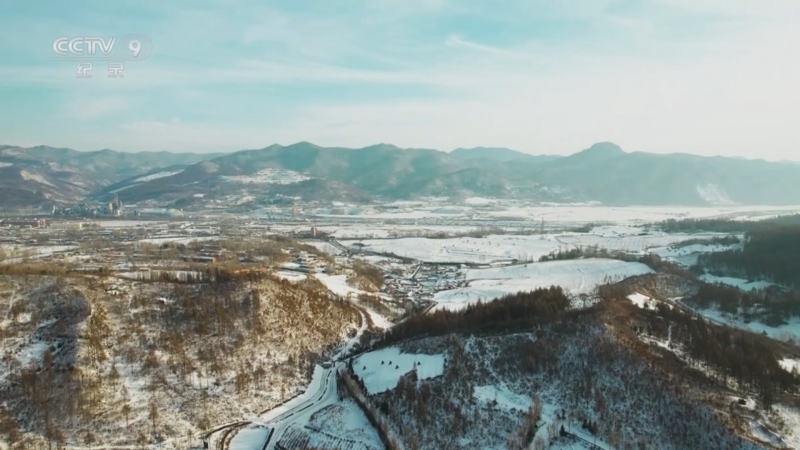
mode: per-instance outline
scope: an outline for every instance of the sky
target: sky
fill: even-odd
[[[458,147],[507,147],[534,154],[570,154],[601,141],[612,141],[628,151],[675,152],[800,161],[800,0],[505,0],[501,2],[468,0],[171,1],[157,0],[113,1],[0,0],[0,144],[67,147],[84,150],[223,152],[308,141],[325,146],[361,147],[378,143],[449,151]],[[124,62],[123,78],[108,78],[105,60],[93,62],[93,78],[77,78],[76,61],[54,61],[53,41],[60,37],[95,36],[120,38],[130,34],[146,35],[152,43],[152,55],[145,60]]]

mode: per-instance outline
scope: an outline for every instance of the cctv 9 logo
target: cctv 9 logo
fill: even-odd
[[[55,40],[52,47],[56,56],[50,59],[63,60],[71,60],[75,59],[86,60],[92,60],[139,61],[146,59],[151,55],[153,47],[151,41],[147,36],[136,34],[130,34],[118,39],[114,37],[105,38],[99,37],[76,37],[72,38],[60,37]]]

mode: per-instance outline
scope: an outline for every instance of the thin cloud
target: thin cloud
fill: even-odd
[[[500,48],[482,44],[464,39],[457,35],[449,35],[445,41],[445,45],[452,47],[460,47],[478,51],[494,55],[517,58],[523,58],[524,55],[511,51]]]

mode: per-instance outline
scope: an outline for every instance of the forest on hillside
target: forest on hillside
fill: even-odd
[[[427,314],[415,315],[391,328],[382,338],[381,345],[387,345],[409,339],[427,336],[440,336],[456,333],[482,333],[503,332],[526,329],[536,324],[547,323],[565,314],[570,304],[570,300],[560,287],[551,287],[546,289],[542,288],[531,291],[512,294],[487,302],[479,302],[469,305],[463,310],[454,311],[443,309]]]
[[[776,217],[771,219],[755,221],[750,221],[713,218],[701,219],[670,219],[661,222],[654,225],[669,233],[685,233],[708,232],[731,233],[743,233],[767,229],[792,225],[800,225],[800,214]]]
[[[717,274],[749,279],[765,279],[784,286],[800,287],[800,225],[775,225],[771,226],[759,226],[747,232],[743,250],[731,250],[700,255],[698,259],[698,264],[707,271]]]

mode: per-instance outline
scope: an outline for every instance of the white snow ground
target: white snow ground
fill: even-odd
[[[713,284],[722,284],[735,287],[746,291],[758,289],[763,289],[773,285],[773,283],[761,280],[751,281],[744,279],[732,277],[721,277],[708,274],[704,274],[699,277],[702,281]]]
[[[800,372],[800,360],[788,358],[785,358],[779,361],[780,366],[786,371],[791,372],[796,369]]]
[[[783,437],[786,444],[787,444],[794,449],[800,449],[800,410],[780,404],[778,404],[773,406],[773,408],[781,418],[789,431],[789,433],[784,433]]]
[[[347,282],[347,275],[330,275],[319,273],[314,275],[314,277],[324,284],[331,292],[341,297],[347,297],[349,294],[352,298],[356,298],[362,294],[372,294],[365,291],[350,286]]]
[[[633,294],[628,295],[627,297],[632,303],[637,305],[640,309],[650,309],[654,310],[656,309],[655,305],[655,301],[651,298],[637,292]]]
[[[309,177],[294,171],[283,169],[269,168],[265,168],[254,174],[237,176],[227,176],[221,177],[227,181],[249,184],[290,184],[310,179]]]
[[[730,250],[743,249],[742,243],[727,246],[716,244],[712,245],[698,244],[689,245],[684,247],[674,247],[670,246],[653,248],[649,250],[649,253],[658,255],[663,259],[675,262],[676,263],[688,267],[696,264],[699,255],[705,253],[718,252]]]
[[[565,251],[577,248],[597,247],[613,251],[642,252],[652,249],[659,255],[669,255],[674,252],[667,246],[691,239],[703,239],[722,236],[718,234],[669,234],[657,232],[645,232],[641,227],[613,226],[595,227],[590,233],[570,233],[535,235],[491,235],[481,238],[465,237],[445,239],[433,239],[412,237],[395,239],[372,239],[345,243],[357,249],[354,244],[362,244],[366,250],[382,253],[390,253],[427,262],[443,262],[488,263],[515,259],[519,261],[538,261],[540,257],[560,250]]]
[[[479,300],[486,301],[509,294],[560,285],[569,295],[576,295],[593,291],[597,286],[606,282],[617,281],[633,276],[654,273],[651,269],[644,264],[607,259],[580,259],[526,264],[497,268],[468,270],[465,278],[470,282],[468,287],[436,292],[434,299],[438,304],[436,309],[444,308],[454,310],[460,309]]]
[[[431,355],[403,353],[396,347],[390,347],[363,354],[353,361],[353,368],[356,374],[362,379],[369,394],[374,394],[393,389],[401,377],[416,367],[418,374],[418,379],[427,379],[442,375],[444,370],[444,354]]]
[[[135,181],[140,182],[144,182],[151,181],[156,179],[163,178],[171,176],[178,174],[182,172],[182,170],[177,171],[163,171],[137,178]]]
[[[260,426],[242,428],[232,439],[228,447],[229,450],[256,450],[262,448],[266,440],[270,429]]]
[[[491,235],[484,238],[474,238],[468,237],[448,239],[409,238],[378,240],[366,240],[361,242],[366,250],[384,253],[391,253],[428,262],[455,262],[488,263],[495,261],[507,261],[513,259],[526,260],[530,259],[537,260],[541,257],[566,246],[558,242],[551,236],[533,236]]]

